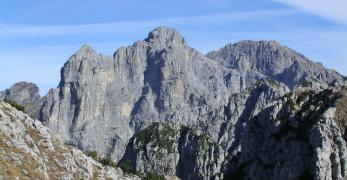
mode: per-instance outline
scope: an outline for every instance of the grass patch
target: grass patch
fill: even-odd
[[[343,87],[341,91],[338,94],[338,98],[335,105],[336,107],[335,117],[334,119],[337,125],[340,129],[342,134],[345,141],[347,141],[347,87]]]
[[[150,173],[147,173],[145,177],[142,178],[142,180],[165,180],[165,177],[161,175],[158,175],[153,172],[148,172]]]
[[[138,132],[136,143],[140,143],[140,148],[144,150],[146,145],[147,146],[150,142],[152,147],[158,147],[162,149],[166,149],[168,153],[173,153],[174,151],[173,147],[175,142],[176,142],[176,136],[178,133],[175,128],[173,128],[171,123],[154,123],[147,128],[139,133]]]
[[[94,159],[95,160],[99,159],[98,158],[98,154],[97,151],[90,151],[86,153],[86,155]]]
[[[9,104],[13,107],[20,111],[24,112],[25,114],[25,107],[22,105],[21,105],[18,103],[14,101],[4,101]]]

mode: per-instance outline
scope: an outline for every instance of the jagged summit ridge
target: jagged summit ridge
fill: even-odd
[[[296,52],[274,40],[268,41],[263,40],[259,41],[246,40],[235,43],[230,43],[226,45],[218,50],[207,53],[207,56],[213,59],[220,61],[233,68],[237,68],[243,71],[242,63],[248,63],[253,68],[260,68],[259,66],[267,62],[269,66],[271,62],[277,66],[275,70],[280,71],[286,68],[288,68],[294,59],[298,59],[302,63],[309,61],[304,56]],[[249,57],[249,59],[242,59],[243,55]],[[251,59],[255,56],[259,55],[261,56],[256,59]],[[274,58],[271,56],[276,56]]]
[[[317,88],[325,88],[332,86],[341,85],[345,83],[343,76],[334,71],[325,68],[320,64],[311,61],[301,54],[275,41],[251,41],[247,40],[232,44],[229,44],[218,50],[207,53],[207,57],[214,59],[220,62],[225,66],[239,70],[241,73],[256,74],[263,76],[267,76],[278,81],[282,82],[292,89],[302,85]]]

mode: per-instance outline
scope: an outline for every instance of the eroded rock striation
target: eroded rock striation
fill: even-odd
[[[61,71],[61,81],[58,87],[50,90],[40,109],[39,118],[51,131],[65,142],[73,145],[84,151],[96,151],[117,161],[130,163],[133,170],[142,173],[150,172],[187,179],[227,179],[231,177],[238,179],[346,179],[346,142],[345,89],[341,86],[346,84],[346,78],[334,71],[324,68],[321,64],[312,62],[302,55],[274,41],[245,41],[227,45],[219,50],[210,52],[205,55],[188,46],[184,38],[176,30],[164,27],[159,27],[149,33],[148,37],[129,46],[118,49],[112,57],[99,54],[89,45],[82,46],[64,65]]]

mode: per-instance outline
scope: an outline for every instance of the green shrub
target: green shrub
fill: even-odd
[[[148,172],[150,173],[147,173],[145,177],[141,179],[144,180],[165,180],[165,177],[161,175],[158,175],[153,172]]]
[[[304,80],[300,82],[300,85],[303,87],[309,87],[313,84],[312,83],[306,80]]]
[[[291,110],[295,110],[296,108],[295,109],[295,104],[293,100],[291,99],[289,99],[287,103],[288,103],[288,105]]]
[[[131,165],[131,161],[127,160],[123,162],[120,162],[117,166],[121,169],[122,169],[123,172],[128,173],[133,173],[133,171]]]
[[[269,83],[270,85],[278,87],[281,85],[278,83],[279,82],[269,77],[266,78],[266,79]]]
[[[25,107],[21,105],[14,101],[4,101],[9,104],[13,107],[20,111],[25,112]]]
[[[98,159],[98,155],[97,151],[91,151],[87,153],[87,156],[91,157],[96,160]]]
[[[110,157],[105,157],[107,158],[104,158],[98,161],[105,166],[109,166],[116,167],[116,165],[112,160]]]

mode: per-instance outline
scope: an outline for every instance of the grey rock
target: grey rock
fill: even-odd
[[[179,122],[185,125],[196,123],[190,119],[198,119],[200,115],[225,104],[231,93],[240,92],[239,83],[233,83],[239,81],[240,77],[236,71],[225,68],[217,62],[209,59],[195,50],[186,46],[185,41],[176,30],[164,28],[158,28],[150,33],[145,40],[137,42],[132,46],[121,48],[115,53],[113,58],[98,54],[89,46],[84,46],[69,59],[62,69],[62,79],[58,88],[50,91],[42,112],[43,116],[42,120],[48,127],[65,141],[69,141],[85,150],[97,150],[101,153],[110,155],[118,161],[124,153],[128,140],[137,132],[153,122],[169,120]],[[224,81],[227,76],[227,85]]]
[[[124,175],[122,171],[117,168],[105,167],[84,154],[79,150],[66,145],[49,132],[51,131],[39,121],[31,118],[27,115],[13,108],[8,104],[0,100],[0,155],[1,159],[0,166],[0,179],[64,179],[68,180],[73,179],[92,179],[137,180],[141,179],[135,176]]]
[[[307,86],[318,89],[321,88],[327,88],[331,86],[336,86],[345,84],[346,81],[343,76],[335,71],[324,68],[322,64],[313,62],[309,60],[304,56],[287,47],[282,45],[275,41],[242,41],[234,44],[229,44],[218,50],[206,54],[208,58],[215,59],[228,67],[237,69],[244,73],[261,74],[281,82],[285,84],[292,89],[293,89],[299,86]]]
[[[35,84],[26,82],[20,82],[13,85],[7,90],[5,92],[5,99],[11,100],[23,104],[32,102],[37,100],[40,99],[39,90],[39,89]]]
[[[245,93],[239,94],[234,94],[225,105],[210,112],[203,118],[198,119],[195,126],[191,127],[184,126],[175,122],[165,122],[153,124],[136,134],[130,141],[122,161],[131,161],[134,169],[140,172],[147,172],[153,170],[160,174],[175,175],[183,179],[205,179],[222,178],[222,166],[228,160],[224,159],[230,154],[229,150],[237,151],[241,140],[241,135],[244,130],[243,126],[250,119],[268,107],[272,105],[285,94],[290,90],[284,85],[269,79],[264,79],[257,82],[254,86],[247,89]]]
[[[223,165],[225,169],[223,178],[231,177],[245,179],[334,179],[345,179],[346,167],[346,143],[341,135],[341,131],[336,124],[334,103],[336,102],[337,93],[330,89],[318,92],[310,91],[298,91],[289,93],[273,103],[273,105],[263,108],[259,113],[249,116],[246,122],[243,122],[241,128],[237,128],[239,122],[236,123],[236,131],[240,133],[235,134],[233,142],[228,151],[233,153],[228,154]]]
[[[0,99],[4,99],[6,95],[6,92],[4,91],[0,91]]]
[[[209,123],[202,121],[203,127],[190,128],[175,122],[168,122],[154,123],[138,133],[130,140],[123,161],[131,160],[133,168],[140,172],[154,171],[161,174],[175,175],[182,179],[293,179],[345,179],[347,169],[346,165],[347,155],[346,142],[342,135],[343,128],[337,125],[340,121],[347,122],[346,118],[337,122],[335,110],[341,107],[333,105],[341,98],[341,91],[337,89],[322,90],[317,92],[313,91],[301,90],[292,92],[284,85],[271,80],[263,79],[243,93],[232,95],[228,104],[223,108],[210,113],[211,117]],[[216,140],[212,139],[216,129],[219,133]],[[343,98],[347,99],[345,90]]]
[[[41,98],[39,94],[39,89],[36,84],[32,83],[24,82],[18,82],[10,87],[10,88],[1,93],[0,98],[6,101],[13,101],[25,107],[25,111],[32,117],[36,119],[40,119],[40,115],[41,107],[42,107],[45,100],[44,96]]]

